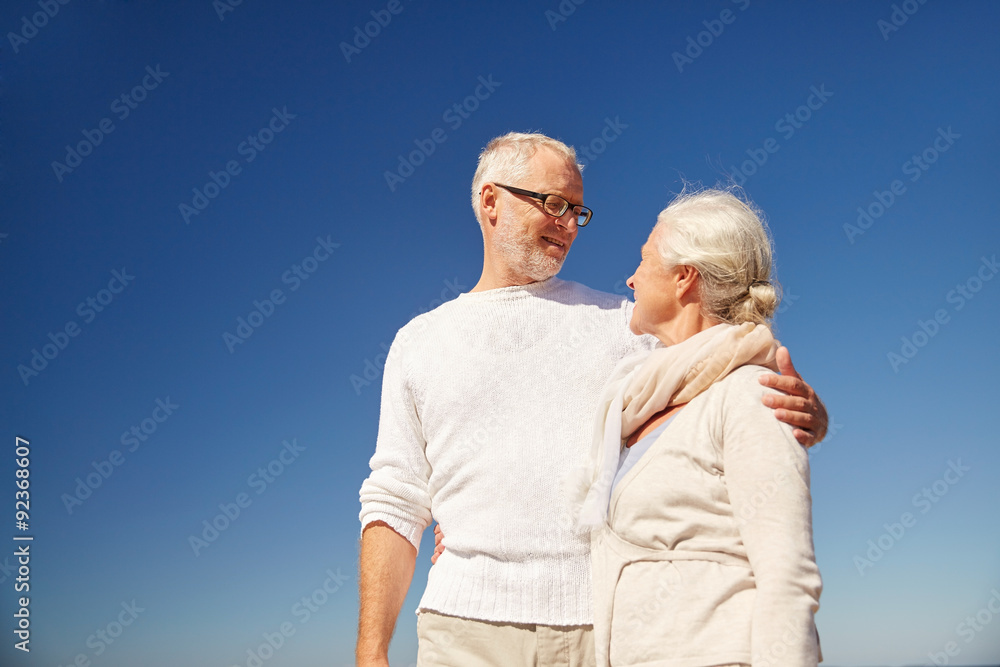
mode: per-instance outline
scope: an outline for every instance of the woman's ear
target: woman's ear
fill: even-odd
[[[700,279],[700,275],[694,267],[687,265],[681,265],[674,268],[677,273],[676,294],[678,301],[691,301],[697,294],[696,287]]]

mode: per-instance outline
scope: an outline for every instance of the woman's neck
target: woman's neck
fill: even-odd
[[[648,331],[665,345],[669,346],[677,344],[697,334],[721,323],[721,320],[704,315],[699,303],[690,303],[682,307],[679,313],[668,321],[652,327],[652,331]]]

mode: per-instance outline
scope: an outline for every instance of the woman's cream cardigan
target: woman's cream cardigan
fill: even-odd
[[[813,615],[817,609],[822,584],[813,554],[808,455],[793,437],[791,427],[776,420],[760,399],[767,390],[756,378],[768,370],[753,365],[740,367],[689,402],[612,493],[607,524],[592,534],[592,547],[597,665],[696,667],[736,663],[809,667],[821,660]]]

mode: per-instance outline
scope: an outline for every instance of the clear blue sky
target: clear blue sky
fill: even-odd
[[[787,301],[776,323],[797,365],[829,405],[835,431],[812,455],[816,548],[825,584],[818,624],[829,665],[915,665],[951,649],[950,665],[1000,662],[1000,579],[1000,455],[996,428],[1000,283],[997,187],[1000,102],[1000,6],[992,2],[760,2],[752,0],[671,3],[549,2],[436,3],[413,1],[264,3],[12,0],[0,7],[0,305],[2,309],[0,529],[0,662],[5,665],[69,665],[80,655],[100,666],[245,665],[269,635],[279,647],[264,665],[351,665],[356,621],[358,494],[375,442],[383,349],[409,317],[472,287],[481,269],[481,240],[467,196],[478,152],[491,136],[538,129],[589,151],[585,201],[596,212],[560,274],[599,289],[621,292],[656,215],[686,179],[710,185],[732,173],[771,219]],[[31,656],[13,650],[15,440],[30,440]],[[414,609],[430,563],[425,548],[392,650],[394,666],[415,661]]]

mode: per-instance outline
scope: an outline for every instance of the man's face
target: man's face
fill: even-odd
[[[514,194],[497,187],[497,196],[501,198],[496,227],[493,234],[493,246],[498,260],[503,261],[512,273],[536,282],[557,275],[577,234],[577,225],[570,209],[559,219],[545,213],[539,200],[526,196]],[[547,148],[540,148],[529,162],[529,171],[524,182],[506,184],[541,193],[559,195],[573,204],[583,204],[583,188],[580,176],[575,167]]]

